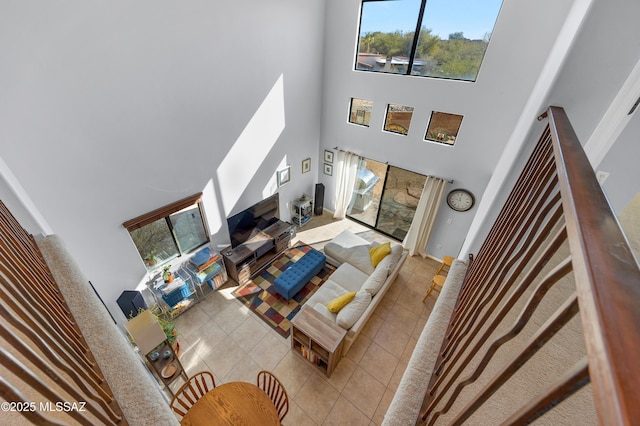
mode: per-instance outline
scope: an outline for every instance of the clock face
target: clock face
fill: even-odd
[[[450,192],[447,197],[447,205],[454,210],[462,212],[470,210],[474,204],[474,197],[469,191],[461,189],[457,189]]]

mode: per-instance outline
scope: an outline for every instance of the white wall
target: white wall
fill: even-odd
[[[623,0],[594,0],[565,62],[544,104],[560,106],[564,108],[581,143],[585,145],[616,95],[640,58],[640,28],[635,22],[640,13],[640,3]],[[640,151],[638,143],[640,136],[640,121],[637,110],[630,122],[597,168],[612,173],[602,187],[615,211],[619,213],[640,190],[640,172],[636,164]],[[523,150],[508,179],[508,192],[519,174],[530,151],[541,135],[543,124],[534,123],[528,136],[523,144]],[[493,210],[487,216],[478,238],[472,244],[471,252],[477,252],[502,204],[503,199],[498,199]]]
[[[637,24],[637,19],[640,15],[640,2],[630,2],[626,0],[596,0],[551,95],[548,103],[564,107],[583,146],[587,143],[617,94],[640,59],[640,28]],[[640,190],[640,170],[637,165],[637,158],[640,158],[640,119],[637,109],[632,118],[596,170],[603,170],[612,173],[602,187],[615,211],[619,214]],[[620,114],[626,115],[629,111],[625,108]]]
[[[204,190],[208,219],[217,245],[228,241],[225,217],[275,192],[275,170],[291,164],[293,181],[280,189],[283,217],[287,219],[288,201],[313,190],[318,168],[302,176],[301,160],[316,156],[319,138],[324,5],[321,0],[298,2],[292,0],[227,2],[187,1],[86,2],[78,0],[54,2],[28,1],[5,3],[0,14],[0,115],[0,156],[11,169],[55,233],[59,234],[116,317],[124,319],[114,302],[123,290],[136,288],[147,272],[121,222],[194,193]]]
[[[322,137],[320,151],[337,146],[370,158],[424,174],[441,176],[455,180],[447,189],[466,188],[472,191],[479,202],[496,164],[515,125],[573,1],[520,2],[505,0],[476,82],[467,82],[353,71],[360,1],[327,0],[327,27]],[[427,251],[436,257],[458,254],[477,209],[462,213],[453,212],[444,202]],[[422,141],[432,110],[464,115],[455,146],[451,147]],[[388,102],[415,107],[408,136],[403,136],[382,132],[385,110]],[[370,127],[355,126],[347,122],[350,97],[372,100],[374,104]],[[321,174],[320,179],[327,187],[327,206],[333,206],[334,179]],[[447,219],[453,220],[451,225],[446,223]]]

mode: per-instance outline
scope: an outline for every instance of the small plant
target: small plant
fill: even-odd
[[[173,273],[170,271],[171,265],[167,265],[163,267],[163,279],[165,283],[169,283],[173,281]]]
[[[173,345],[176,341],[178,336],[178,332],[175,328],[175,324],[172,317],[170,313],[163,309],[158,308],[155,306],[152,310],[157,320],[161,326],[170,345]],[[157,308],[161,312],[156,315],[153,311]]]
[[[158,258],[155,250],[151,250],[146,256],[144,259],[147,266],[155,266],[158,261]]]

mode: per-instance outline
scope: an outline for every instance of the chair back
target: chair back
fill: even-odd
[[[284,387],[278,379],[270,372],[263,370],[258,373],[257,378],[257,385],[267,394],[274,404],[279,416],[281,422],[288,412],[289,406],[288,396]]]
[[[215,388],[215,380],[213,374],[207,371],[203,371],[195,374],[186,382],[181,387],[175,394],[170,404],[171,409],[181,416],[184,416],[191,406],[196,403],[199,399],[209,391]]]

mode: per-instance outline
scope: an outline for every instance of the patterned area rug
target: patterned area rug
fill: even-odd
[[[324,268],[305,285],[291,300],[287,301],[275,291],[273,283],[277,277],[312,248],[305,244],[301,243],[286,251],[260,274],[252,280],[236,289],[232,294],[251,309],[252,311],[284,337],[288,337],[290,333],[290,321],[314,292],[324,283],[335,269],[328,262]]]

